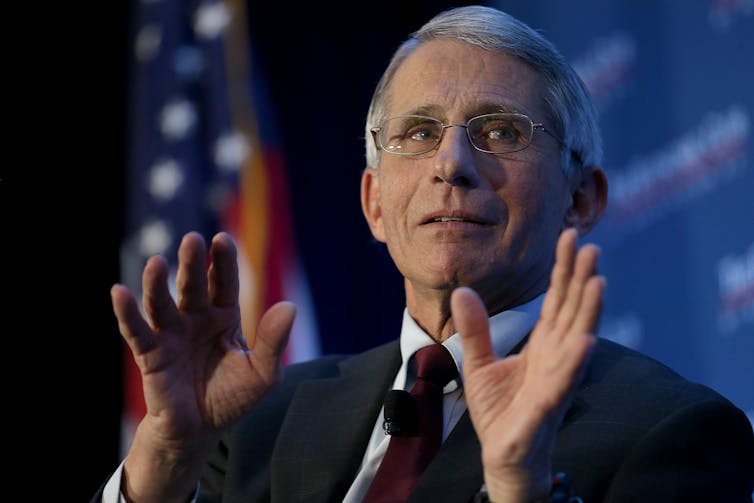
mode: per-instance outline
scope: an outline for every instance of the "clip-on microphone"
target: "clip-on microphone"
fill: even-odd
[[[389,391],[386,395],[384,403],[384,414],[383,429],[387,435],[396,436],[406,436],[415,435],[418,430],[418,415],[414,399],[408,391],[398,389],[394,389]]]

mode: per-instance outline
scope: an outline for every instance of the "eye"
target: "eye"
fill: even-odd
[[[521,135],[514,122],[509,120],[501,119],[492,119],[484,122],[479,132],[479,137],[491,142],[516,142]]]
[[[438,124],[435,122],[427,120],[424,121],[416,122],[412,124],[407,124],[403,137],[417,142],[436,141],[438,137]]]

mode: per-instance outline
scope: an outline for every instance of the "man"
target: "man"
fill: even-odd
[[[296,308],[283,301],[264,314],[252,348],[247,348],[240,324],[235,247],[227,234],[215,235],[208,252],[201,237],[190,232],[180,244],[176,302],[169,295],[166,263],[156,256],[147,263],[143,274],[145,321],[132,295],[121,285],[111,290],[115,315],[142,373],[147,410],[125,461],[104,488],[104,500],[150,501],[362,501],[373,496],[395,440],[382,432],[382,400],[390,388],[409,389],[419,379],[417,349],[443,344],[462,373],[442,388],[442,445],[416,480],[405,479],[400,465],[387,485],[406,485],[413,501],[544,501],[553,491],[553,472],[565,472],[583,501],[749,501],[754,487],[754,436],[745,415],[713,390],[686,381],[657,362],[595,336],[605,279],[596,273],[597,247],[576,242],[597,224],[606,206],[607,190],[594,114],[583,84],[548,42],[524,24],[490,7],[463,7],[437,15],[399,48],[376,89],[367,119],[367,164],[361,183],[362,210],[374,237],[384,243],[405,279],[406,307],[401,339],[353,357],[328,357],[287,368],[278,381],[278,363]]]

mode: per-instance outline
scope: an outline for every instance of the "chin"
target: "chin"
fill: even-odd
[[[462,264],[456,261],[438,264],[434,264],[423,272],[428,281],[426,283],[437,289],[452,289],[461,286],[473,286],[478,283],[481,279],[487,277],[489,273],[485,271],[477,264]]]

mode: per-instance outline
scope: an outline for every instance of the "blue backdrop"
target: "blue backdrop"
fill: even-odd
[[[751,1],[685,0],[646,1],[550,0],[530,1],[488,1],[535,27],[556,44],[586,82],[598,106],[605,145],[604,167],[610,182],[608,210],[602,224],[588,237],[603,247],[600,268],[609,277],[601,335],[634,347],[664,362],[692,380],[703,382],[720,391],[754,418],[754,164],[751,121],[754,108],[754,8]],[[352,23],[344,25],[314,5],[292,20],[274,3],[249,6],[249,28],[270,92],[270,103],[277,115],[290,173],[298,240],[311,282],[324,352],[356,352],[397,336],[403,302],[402,283],[383,246],[373,242],[360,211],[358,192],[360,172],[364,165],[362,127],[372,90],[397,43],[432,15],[445,8],[473,2],[395,2],[365,14],[356,7],[343,7]],[[280,25],[273,20],[282,20],[299,41],[294,61],[280,54]],[[301,136],[299,119],[302,109],[320,125]]]
[[[708,384],[730,398],[754,419],[754,157],[752,153],[752,116],[754,108],[754,5],[748,1],[678,0],[643,2],[582,0],[567,2],[550,1],[528,2],[499,1],[497,5],[540,30],[559,47],[585,81],[598,105],[604,138],[610,197],[605,218],[591,238],[602,246],[601,270],[609,277],[601,334],[661,359],[687,377]]]

